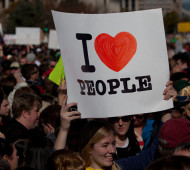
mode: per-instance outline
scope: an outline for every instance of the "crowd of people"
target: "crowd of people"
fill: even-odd
[[[143,113],[136,115],[130,115],[114,117],[107,117],[99,119],[81,119],[81,113],[77,110],[70,110],[72,107],[77,105],[76,100],[71,103],[67,103],[67,88],[66,81],[60,79],[60,84],[59,86],[49,80],[49,76],[61,56],[59,50],[51,50],[47,48],[47,44],[42,44],[38,46],[27,45],[29,46],[7,45],[4,44],[0,45],[0,169],[5,170],[69,170],[73,169],[78,170],[133,170],[182,169],[180,170],[190,169],[190,102],[189,98],[190,94],[190,44],[186,43],[182,52],[175,53],[175,46],[168,44],[168,52],[174,50],[173,55],[168,58],[170,66],[170,77],[163,92],[164,101],[172,98],[174,103],[174,108],[158,112],[150,113]]]

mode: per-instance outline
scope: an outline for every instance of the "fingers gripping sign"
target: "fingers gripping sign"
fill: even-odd
[[[63,100],[63,102],[60,115],[61,122],[60,124],[60,128],[62,128],[62,130],[68,130],[70,127],[70,123],[72,120],[79,119],[81,118],[81,114],[80,112],[76,110],[77,111],[69,111],[69,108],[73,107],[71,106],[75,106],[78,104],[73,102],[74,103],[71,103],[67,104],[67,102],[68,96],[66,95]]]
[[[173,87],[173,82],[172,81],[168,81],[166,84],[166,87],[163,93],[164,97],[164,100],[169,100],[171,98],[174,100],[177,95],[177,93],[175,89]]]

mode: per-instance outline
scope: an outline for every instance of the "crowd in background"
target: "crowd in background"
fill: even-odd
[[[81,113],[76,110],[69,109],[77,103],[67,103],[67,87],[66,82],[61,79],[59,87],[48,78],[55,66],[61,56],[59,50],[50,50],[45,43],[37,46],[31,45],[24,46],[0,44],[0,49],[0,169],[5,170],[23,169],[34,170],[67,170],[65,169],[88,170],[98,169],[109,170],[121,169],[132,170],[139,170],[144,169],[148,170],[167,169],[190,169],[190,98],[190,43],[183,44],[183,50],[175,52],[175,44],[171,43],[167,43],[168,53],[168,58],[170,70],[170,80],[166,85],[166,89],[162,91],[166,100],[172,97],[174,102],[174,108],[156,113],[145,113],[129,116],[130,115],[99,119],[87,120],[89,119],[80,119]]]

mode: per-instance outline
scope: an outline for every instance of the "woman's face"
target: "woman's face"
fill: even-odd
[[[91,148],[90,156],[91,162],[90,167],[96,169],[100,169],[104,167],[108,167],[112,166],[113,162],[113,156],[116,150],[115,141],[115,139],[113,134],[112,132],[109,136],[102,139],[94,145],[92,149]]]

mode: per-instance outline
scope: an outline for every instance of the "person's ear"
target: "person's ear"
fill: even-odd
[[[10,161],[10,157],[6,155],[4,155],[3,158],[4,160],[9,161]]]
[[[54,128],[50,123],[47,123],[48,128],[49,126],[50,132],[54,132],[55,129]]]
[[[23,110],[21,114],[25,119],[28,115],[28,111]]]

